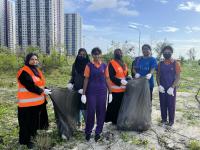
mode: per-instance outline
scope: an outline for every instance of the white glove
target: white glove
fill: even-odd
[[[128,82],[124,79],[122,79],[121,82],[122,85],[126,85]]]
[[[111,103],[112,101],[112,94],[109,94],[109,99],[108,103]]]
[[[63,134],[62,133],[61,137],[64,141],[65,140],[68,138]]]
[[[72,83],[68,83],[67,86],[67,88],[71,90],[73,88],[73,84]]]
[[[160,84],[158,88],[160,93],[165,93],[165,90],[163,86],[161,85]]]
[[[81,102],[84,104],[86,104],[86,95],[82,95],[81,98]]]
[[[78,93],[82,94],[83,93],[83,89],[79,89],[78,92]]]
[[[136,79],[140,77],[141,75],[138,73],[136,73],[135,76]]]
[[[167,91],[168,94],[174,96],[174,88],[170,87]]]
[[[52,93],[51,90],[47,89],[44,89],[44,94],[46,95],[50,95]]]
[[[151,73],[150,73],[146,75],[146,79],[149,79],[147,80],[151,79],[152,75]]]

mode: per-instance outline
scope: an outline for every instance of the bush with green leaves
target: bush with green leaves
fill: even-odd
[[[15,56],[17,55],[11,54],[0,53],[0,60],[1,58],[0,64],[0,68],[1,72],[12,71],[16,71],[22,66],[24,61],[23,58],[19,57]]]

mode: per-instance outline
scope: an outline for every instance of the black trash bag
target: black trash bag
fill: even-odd
[[[130,80],[127,85],[122,102],[119,113],[117,123],[117,128],[121,130],[126,130],[141,131],[139,132],[148,130],[151,126],[151,107],[150,92],[148,80],[144,78],[142,78],[138,79]]]
[[[67,88],[58,88],[52,90],[52,94],[50,96],[54,106],[54,111],[57,125],[60,137],[61,135],[65,135],[68,139],[72,136],[73,133],[76,129],[77,117],[79,113],[78,103],[79,103],[78,93],[72,90],[70,90]]]

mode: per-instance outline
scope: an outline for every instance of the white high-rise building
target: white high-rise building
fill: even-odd
[[[22,53],[28,46],[36,46],[40,47],[41,51],[44,53],[50,54],[52,48],[59,52],[62,52],[61,45],[64,45],[64,34],[63,36],[64,28],[64,19],[63,0],[17,0],[16,2],[16,6],[17,38],[17,43],[21,48]]]
[[[3,0],[0,0],[0,11],[1,9],[0,14],[0,44],[1,46],[5,46],[6,44],[6,39],[5,41],[6,37],[6,31],[5,33],[6,29],[6,14],[5,9],[6,11],[5,7],[6,9],[6,3],[5,2],[7,1]]]
[[[16,31],[15,26],[16,28],[15,17],[15,5],[13,1],[9,0],[0,0],[0,46],[5,46],[9,48],[12,52],[15,52],[16,40]]]
[[[16,26],[15,11],[15,5],[13,1],[8,1],[7,4],[7,20],[8,24],[7,22],[8,28],[7,27],[8,37],[8,48],[10,48],[14,53],[16,50]]]
[[[71,14],[65,14],[65,46],[67,51],[67,55],[76,55],[79,48],[81,48],[82,44],[81,46],[82,36],[82,23],[81,16],[79,14],[73,13]]]
[[[53,15],[53,20],[54,24],[53,25],[53,29],[54,41],[55,47],[59,52],[64,53],[64,5],[63,0],[56,0],[52,1],[53,3],[52,11]]]

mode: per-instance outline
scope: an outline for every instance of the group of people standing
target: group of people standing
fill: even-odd
[[[95,122],[95,113],[96,115],[96,125],[95,136],[94,138],[96,142],[99,140],[103,129],[104,122],[111,122],[116,126],[118,114],[126,87],[128,83],[128,67],[123,60],[123,54],[120,48],[115,50],[113,59],[109,61],[107,65],[102,61],[102,52],[100,48],[96,47],[91,50],[92,61],[90,61],[87,51],[83,48],[79,49],[78,54],[72,67],[72,75],[71,79],[67,85],[67,87],[76,91],[79,93],[79,108],[85,122],[85,139],[89,142]],[[46,95],[51,94],[51,91],[45,87],[45,79],[38,67],[38,55],[31,53],[27,55],[24,68],[20,69],[17,75],[18,83],[18,117],[20,130],[19,135],[19,144],[25,144],[29,147],[31,147],[31,137],[35,136],[37,129],[46,129],[48,126],[48,118],[46,110]],[[159,89],[159,93],[162,123],[166,125],[172,126],[174,122],[176,95],[176,87],[180,78],[180,66],[178,62],[172,59],[173,49],[171,46],[165,46],[162,50],[164,60],[157,63],[156,59],[152,55],[150,45],[144,44],[142,47],[143,56],[136,57],[132,64],[131,72],[132,78],[136,79],[142,77],[143,77],[149,80],[149,86],[151,94],[151,102],[154,85],[153,75],[155,70],[157,73],[157,82]],[[78,125],[80,125],[80,114],[77,118]],[[169,117],[166,116],[168,112]]]
[[[80,60],[78,66],[85,67],[81,73],[82,74],[77,75],[82,77],[80,80],[75,81],[71,79],[67,86],[68,88],[72,88],[80,93],[80,106],[85,105],[83,114],[85,122],[85,137],[88,142],[90,140],[93,127],[94,127],[95,115],[96,113],[96,120],[95,141],[98,141],[103,128],[104,122],[112,122],[112,124],[116,125],[119,111],[128,80],[128,68],[126,64],[123,60],[123,54],[121,49],[115,49],[113,59],[109,61],[107,65],[102,62],[102,51],[97,47],[92,49],[91,55],[92,57],[92,61],[88,60],[88,55],[85,49],[80,49],[76,58],[75,62],[73,66],[76,64],[77,60]],[[153,75],[156,70],[157,77],[157,82],[159,89],[159,93],[161,113],[161,124],[172,126],[174,123],[175,108],[176,94],[176,87],[180,78],[180,64],[172,58],[173,50],[172,46],[165,46],[162,50],[162,52],[164,59],[157,64],[157,60],[153,57],[152,58],[151,46],[145,43],[142,47],[143,56],[136,57],[132,64],[131,73],[132,77],[135,79],[142,77],[146,78],[149,82],[150,93],[152,102],[152,96],[154,85],[154,79]],[[74,67],[72,67],[72,79],[76,78],[76,75],[73,73]],[[77,84],[81,84],[78,89],[75,88]],[[87,61],[89,63],[81,63]],[[109,100],[107,105],[106,100]],[[84,107],[80,107],[81,110]],[[167,112],[169,115],[167,118]]]

